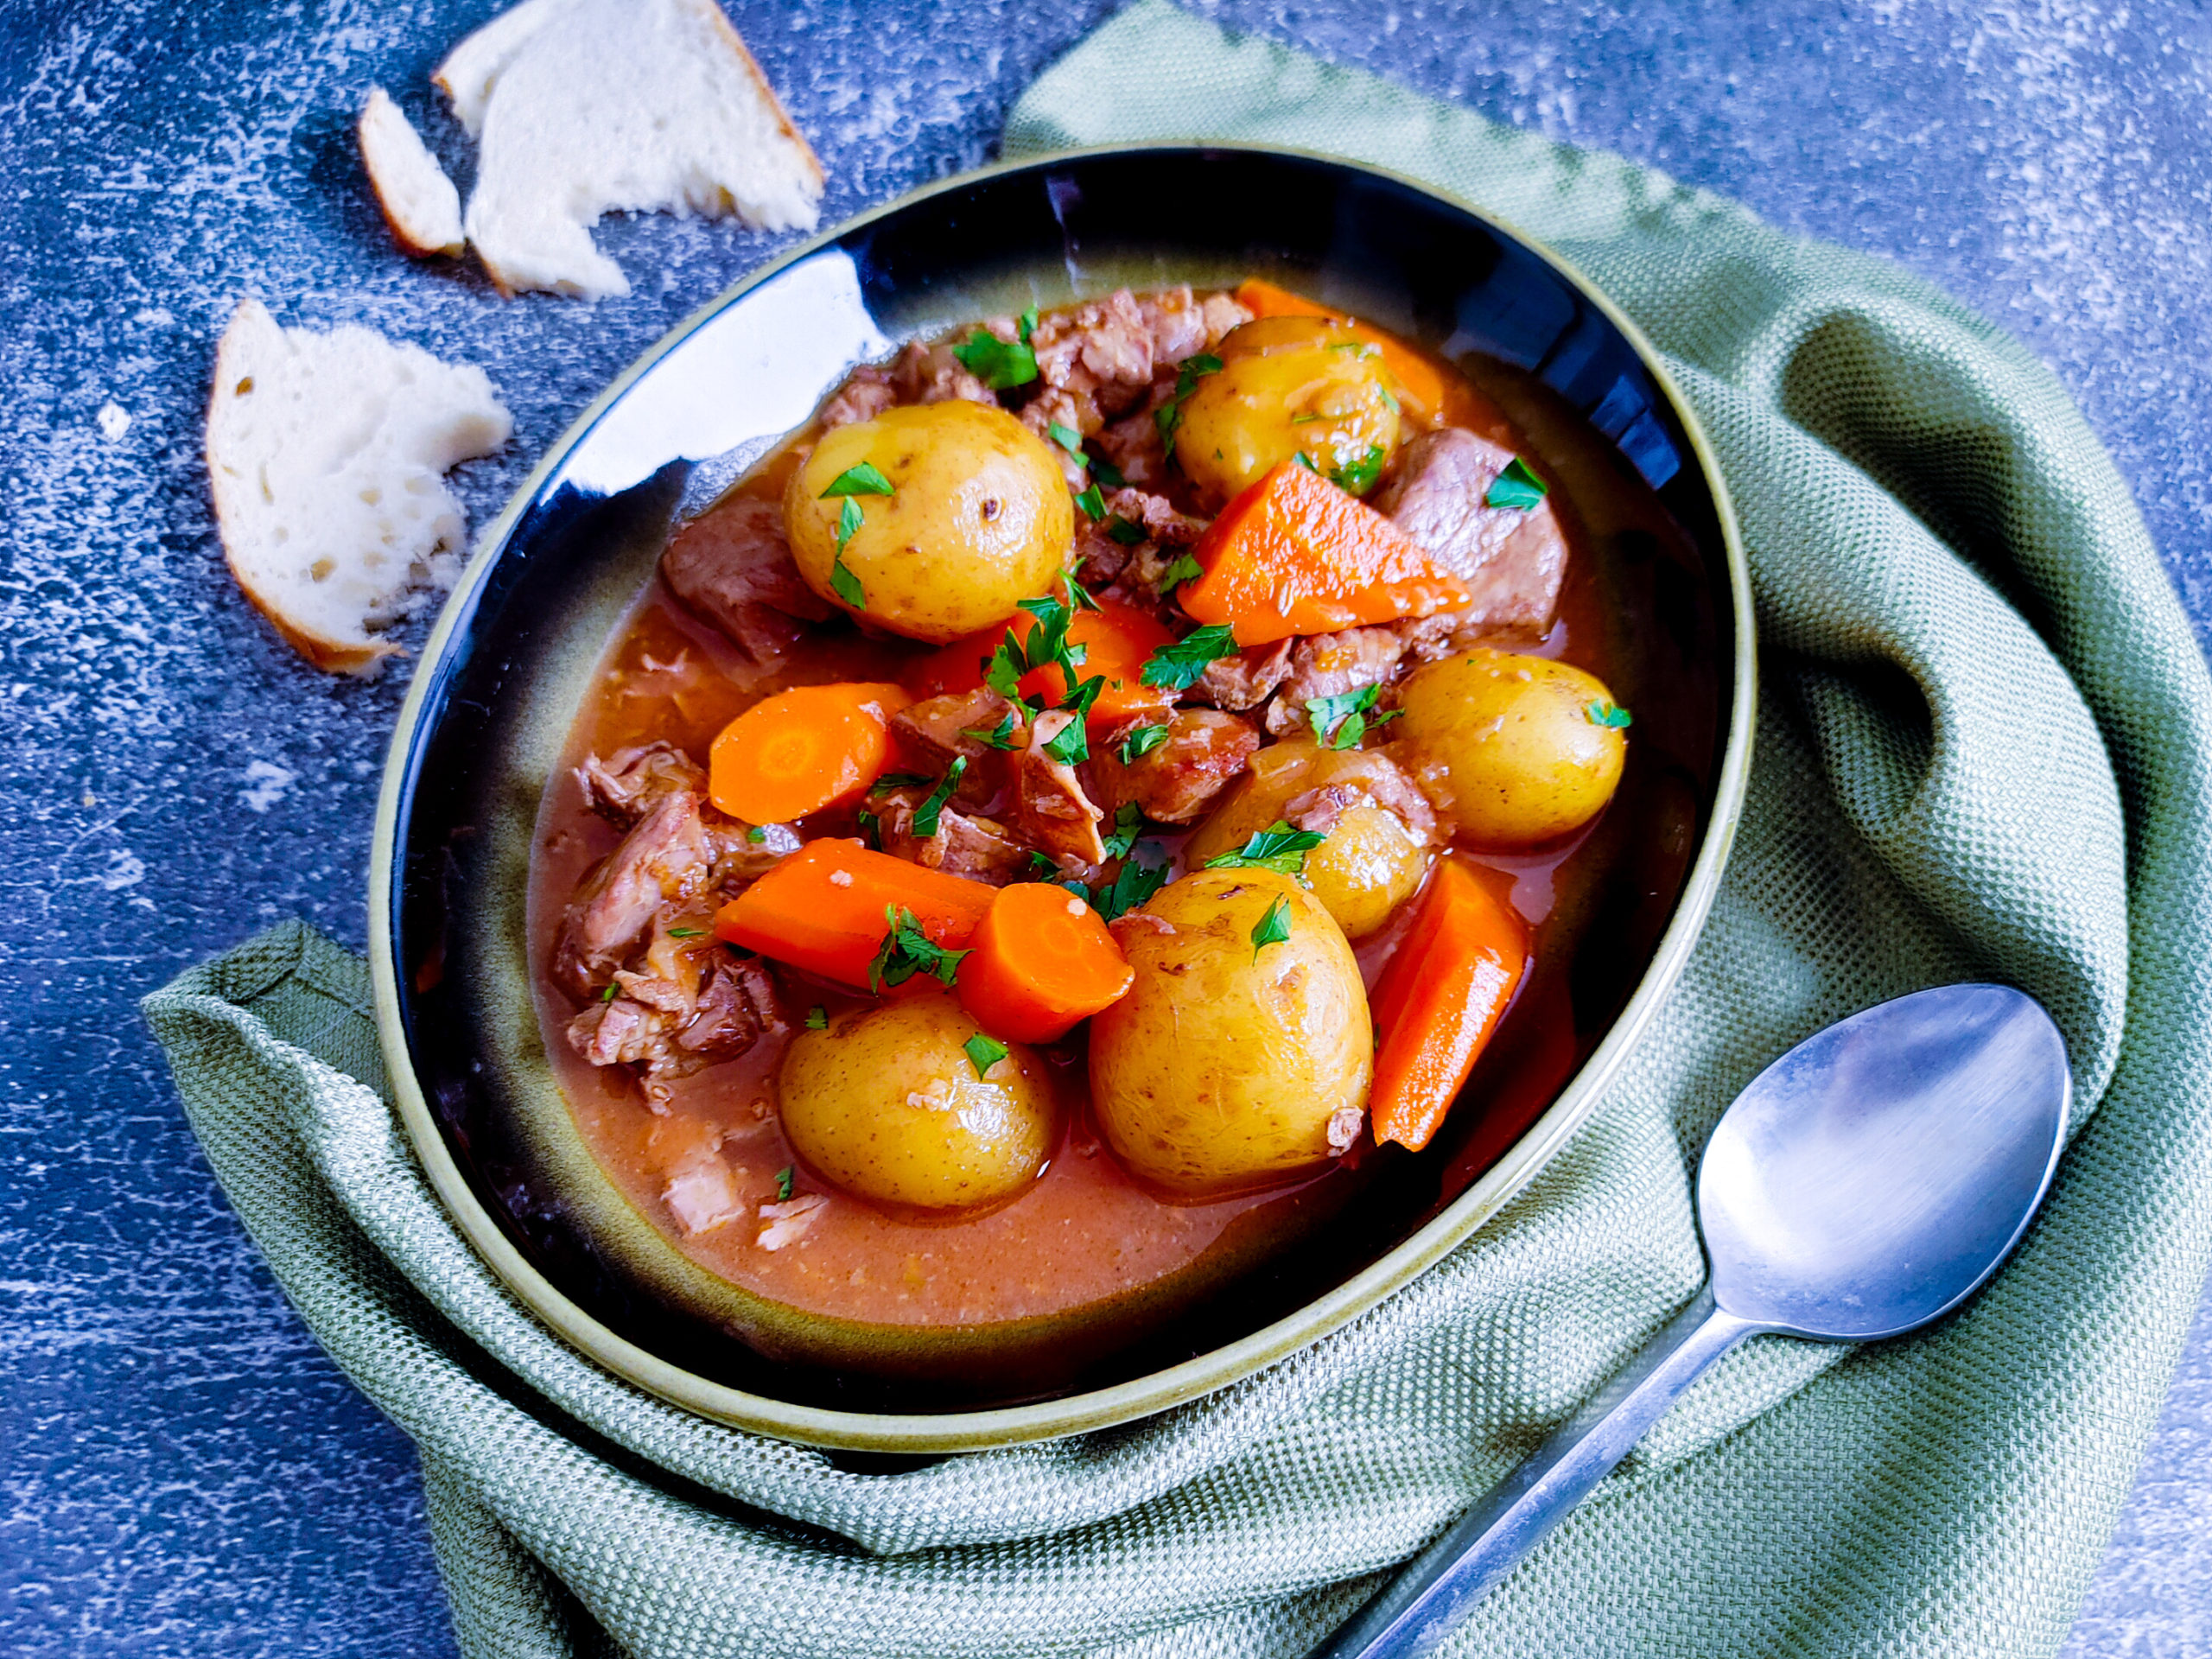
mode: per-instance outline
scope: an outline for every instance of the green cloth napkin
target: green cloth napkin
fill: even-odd
[[[145,1004],[213,1169],[282,1284],[336,1362],[417,1442],[462,1650],[472,1656],[1168,1656],[1297,1655],[1503,1471],[1688,1298],[1700,1275],[1688,1176],[1702,1135],[1739,1086],[1783,1047],[1846,1013],[1934,981],[1993,976],[2031,990],[2066,1030],[2086,1122],[2018,1257],[1969,1309],[1919,1338],[1847,1353],[1770,1337],[1741,1349],[1493,1596],[1446,1651],[1491,1656],[2043,1655],[2063,1637],[2133,1472],[2204,1276],[2212,1185],[2212,851],[2207,838],[2212,687],[2126,489],[2061,388],[2015,344],[1925,285],[1873,259],[1780,235],[1740,209],[1611,156],[1572,151],[1152,4],[1116,16],[1032,88],[1009,120],[1009,154],[1127,139],[1217,136],[1327,149],[1394,167],[1522,225],[1591,275],[1640,320],[1698,407],[1735,492],[1758,585],[1765,683],[1755,783],[1726,887],[1684,982],[1585,1132],[1505,1215],[1418,1283],[1344,1332],[1236,1388],[1124,1430],[878,1475],[693,1419],[601,1373],[542,1330],[480,1267],[434,1202],[385,1104],[361,963],[302,926],[282,927],[182,977]]]

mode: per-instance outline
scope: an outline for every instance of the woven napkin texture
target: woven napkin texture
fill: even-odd
[[[214,1173],[302,1316],[339,1363],[418,1444],[461,1646],[469,1656],[1222,1656],[1299,1654],[1528,1449],[1689,1296],[1702,1274],[1689,1193],[1696,1148],[1722,1107],[1770,1058],[1836,1017],[1932,982],[1994,976],[2043,998],[2069,1039],[2083,1120],[2041,1219],[2007,1270],[1966,1311],[1917,1338],[1850,1352],[1767,1337],[1732,1355],[1446,1649],[1484,1656],[2044,1655],[2061,1640],[2124,1495],[2198,1294],[2212,1233],[2212,848],[2207,845],[2212,695],[2189,630],[2121,481],[2057,384],[2004,335],[1887,264],[1769,230],[1740,209],[1608,156],[1574,152],[1147,3],[1115,18],[1033,87],[1011,116],[1009,154],[1128,139],[1219,136],[1325,149],[1393,167],[1521,225],[1597,279],[1662,348],[1719,450],[1752,559],[1764,652],[1757,775],[1724,890],[1683,982],[1584,1132],[1505,1214],[1421,1281],[1343,1332],[1218,1395],[1126,1429],[880,1475],[692,1418],[599,1371],[538,1326],[484,1271],[437,1206],[387,1109],[361,963],[300,925],[280,928],[182,977],[145,1004]]]

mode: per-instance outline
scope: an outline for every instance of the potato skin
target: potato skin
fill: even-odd
[[[1310,889],[1350,940],[1373,933],[1418,888],[1430,862],[1427,848],[1395,812],[1370,803],[1344,809],[1322,843],[1308,854],[1304,871]],[[1252,835],[1284,818],[1288,801],[1309,790],[1358,778],[1361,751],[1333,751],[1309,741],[1288,740],[1263,750],[1247,775],[1198,828],[1184,850],[1193,868],[1243,845]]]
[[[1523,847],[1550,841],[1583,825],[1602,810],[1619,782],[1627,747],[1623,731],[1593,722],[1588,709],[1613,701],[1604,682],[1570,664],[1482,648],[1426,665],[1409,677],[1399,692],[1404,714],[1392,747],[1425,791],[1468,839],[1488,848]]]
[[[888,1205],[931,1211],[963,1210],[1004,1201],[1033,1183],[1058,1142],[1057,1107],[1037,1056],[1020,1044],[980,1078],[962,1045],[982,1029],[950,996],[931,994],[840,1014],[823,1030],[798,1033],[780,1061],[779,1088],[785,1134],[808,1166],[842,1190]]]
[[[1231,330],[1217,350],[1224,367],[1198,379],[1182,404],[1174,441],[1175,457],[1187,477],[1217,506],[1301,450],[1324,474],[1355,466],[1378,447],[1382,449],[1357,493],[1371,487],[1374,470],[1397,446],[1401,434],[1395,387],[1377,347],[1358,340],[1346,326],[1322,318],[1281,316],[1260,319]]]
[[[938,404],[896,407],[873,419],[831,429],[792,475],[784,501],[789,543],[802,579],[823,599],[891,632],[942,645],[1006,620],[1021,600],[1045,593],[1072,550],[1073,504],[1058,463],[1042,442],[1012,416],[995,407],[956,398]],[[823,499],[821,493],[845,472],[862,461],[874,465],[893,486],[893,494],[857,496],[865,520],[843,550],[844,566],[861,584],[865,605],[855,608],[837,595],[831,582],[842,498]]]
[[[1120,928],[1135,977],[1129,993],[1091,1020],[1089,1071],[1095,1115],[1115,1155],[1137,1178],[1175,1198],[1197,1198],[1257,1185],[1323,1165],[1330,1158],[1329,1122],[1340,1110],[1364,1111],[1373,1071],[1372,1033],[1364,988],[1349,944],[1319,901],[1289,878],[1262,870],[1198,871],[1165,887],[1144,909],[1174,929]],[[1289,938],[1255,950],[1251,933],[1279,898],[1288,906]]]

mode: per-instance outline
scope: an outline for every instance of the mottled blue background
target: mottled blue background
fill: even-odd
[[[363,321],[488,369],[518,416],[515,443],[460,476],[479,523],[596,388],[671,324],[779,245],[775,240],[659,218],[609,224],[601,237],[637,286],[623,302],[498,301],[480,276],[395,257],[359,176],[349,123],[368,84],[385,83],[464,178],[467,150],[426,85],[429,68],[496,0],[298,0],[279,6],[19,0],[0,15],[0,388],[5,577],[0,583],[0,1651],[10,1655],[450,1653],[410,1446],[337,1376],[288,1309],[213,1185],[132,1001],[189,962],[291,912],[359,944],[376,775],[405,676],[365,686],[308,671],[251,613],[221,572],[197,451],[210,348],[236,294],[257,290],[286,322]],[[2202,630],[2211,625],[2212,22],[2202,4],[1780,0],[1753,5],[1401,5],[1319,0],[1195,8],[1573,143],[1610,148],[1745,202],[1784,227],[1889,254],[2024,337],[2075,392],[2132,484]],[[1109,4],[729,3],[728,8],[829,168],[828,219],[988,158],[1011,99]],[[2200,1323],[2137,1490],[2068,1652],[2136,1658],[2212,1653],[2212,1331]]]

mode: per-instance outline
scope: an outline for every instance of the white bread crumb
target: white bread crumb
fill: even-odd
[[[512,420],[480,368],[445,364],[414,345],[392,343],[359,326],[319,334],[281,327],[256,298],[241,300],[218,348],[205,448],[219,530],[230,569],[249,599],[308,660],[330,671],[368,673],[400,648],[369,632],[413,613],[457,577],[467,518],[441,480],[448,468],[498,448],[510,435]]]
[[[466,232],[502,292],[542,289],[591,299],[629,292],[621,270],[593,245],[588,230],[606,212],[665,210],[715,218],[730,215],[757,229],[813,228],[823,182],[820,165],[715,0],[525,0],[460,42],[432,77],[480,147],[478,176],[466,213]]]
[[[359,118],[357,134],[364,165],[389,227],[404,251],[412,257],[458,256],[464,251],[464,237],[458,191],[404,115],[381,86],[372,86]]]

